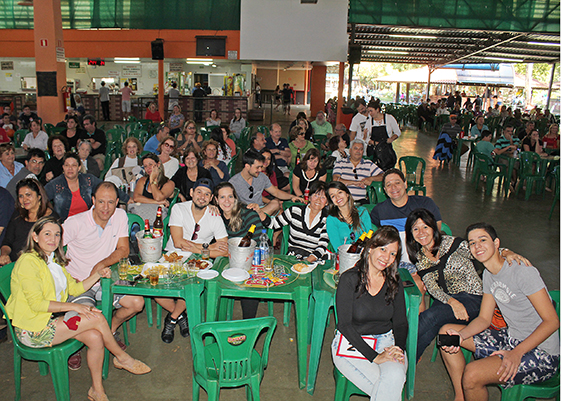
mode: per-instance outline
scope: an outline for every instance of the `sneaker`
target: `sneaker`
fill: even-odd
[[[185,311],[178,317],[177,321],[179,325],[180,330],[180,334],[185,338],[189,336],[189,334],[190,336],[187,316]]]
[[[164,326],[163,331],[162,329],[161,337],[162,341],[166,343],[170,343],[173,341],[174,337],[174,332],[177,322],[177,321],[171,318],[171,314],[169,312],[165,319]]]
[[[68,367],[69,369],[74,371],[80,369],[82,360],[80,351],[79,351],[72,355],[71,355],[68,361]]]
[[[120,339],[120,334],[117,330],[117,332],[113,333],[114,338],[117,343],[122,350],[125,351],[126,351],[127,347]]]

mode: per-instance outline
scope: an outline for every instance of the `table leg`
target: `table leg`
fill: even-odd
[[[108,323],[110,327],[111,325],[113,304],[112,300],[113,298],[111,282],[111,279],[101,278],[102,296],[102,312]],[[108,375],[109,364],[110,354],[107,348],[105,348],[103,365],[102,374],[103,379],[107,379]]]
[[[217,284],[209,281],[207,284],[207,293],[208,291],[207,297],[206,320],[208,322],[217,320],[217,316],[219,300],[219,290]]]
[[[302,389],[306,386],[307,350],[307,342],[308,324],[307,317],[309,298],[310,294],[309,291],[299,286],[295,291],[295,295],[296,325],[297,347],[298,369],[299,388]]]
[[[508,196],[510,188],[513,171],[514,170],[515,160],[514,158],[508,158],[508,168],[505,186],[505,196]],[[516,183],[513,184],[516,185]]]
[[[188,322],[192,328],[203,321],[202,317],[201,308],[201,297],[204,287],[203,283],[197,286],[193,285],[191,288],[185,287],[183,296],[185,300],[186,304],[186,310],[188,318]],[[192,350],[194,345],[191,342]],[[192,342],[192,336],[191,339]]]
[[[407,380],[405,385],[407,398],[410,399],[414,396],[415,373],[416,369],[416,361],[415,361],[417,350],[418,328],[418,320],[420,300],[421,300],[420,296],[411,296],[408,311],[408,322],[417,322],[417,324],[409,324],[407,343],[407,347],[408,355],[410,355],[407,371]]]
[[[319,291],[312,296],[311,303],[315,303],[312,322],[312,333],[310,349],[310,353],[308,367],[307,390],[309,394],[313,395],[315,387],[320,360],[329,311],[333,304],[333,294],[325,291]]]

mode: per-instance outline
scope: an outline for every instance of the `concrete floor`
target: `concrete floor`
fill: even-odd
[[[432,197],[440,208],[444,220],[456,235],[462,235],[467,225],[479,221],[487,221],[495,226],[503,245],[529,258],[539,269],[549,289],[559,289],[560,240],[559,235],[559,206],[555,210],[552,220],[547,219],[553,196],[548,192],[545,197],[534,195],[526,202],[521,195],[510,195],[507,199],[496,195],[496,187],[490,196],[485,195],[482,186],[476,191],[471,179],[470,171],[466,171],[466,156],[459,167],[453,165],[442,167],[431,158],[436,141],[436,134],[419,133],[414,129],[407,128],[394,144],[398,156],[415,155],[423,157],[427,162],[425,181],[428,196]],[[151,365],[153,372],[149,375],[136,377],[126,372],[110,368],[109,377],[104,383],[108,397],[112,400],[192,400],[192,362],[189,340],[178,336],[170,346],[161,342],[159,329],[147,327],[146,315],[142,313],[138,318],[137,333],[130,336],[129,354]],[[294,321],[287,328],[282,325],[283,304],[276,303],[275,314],[279,323],[271,346],[270,361],[261,386],[261,396],[263,400],[289,399],[293,401],[332,400],[334,393],[333,369],[329,346],[334,328],[333,318],[326,334],[314,396],[298,389],[297,381]],[[418,365],[414,401],[453,400],[453,392],[440,357],[434,363],[430,362],[431,346]],[[39,376],[37,363],[24,362],[22,373],[22,400],[55,400],[51,376]],[[12,342],[0,343],[0,401],[13,399],[14,393]],[[71,400],[84,400],[90,385],[89,372],[85,365],[80,370],[69,373]],[[222,390],[221,400],[245,400],[245,389]],[[290,119],[274,112],[273,120],[281,122],[286,132],[290,122],[302,107],[294,106]],[[500,400],[500,391],[496,388],[490,388],[490,401]],[[235,303],[235,318],[241,318],[240,305]],[[265,304],[261,304],[258,315],[263,317],[266,313]],[[201,391],[201,400],[207,400],[206,393]],[[269,117],[266,113],[265,123],[269,124]],[[357,400],[366,398],[352,397]]]

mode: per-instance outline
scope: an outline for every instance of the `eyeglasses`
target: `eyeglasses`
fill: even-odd
[[[355,179],[356,180],[360,179],[359,178],[357,173],[357,169],[355,168],[354,167],[353,171]]]
[[[29,162],[33,164],[45,165],[45,161],[43,160],[39,161],[35,159],[31,159]]]
[[[169,143],[164,143],[163,146],[165,146],[171,149],[175,148],[175,145],[172,144],[171,146]]]
[[[253,186],[249,186],[249,188],[248,188],[250,192],[249,197],[249,199],[252,199],[254,195],[254,190]]]
[[[457,120],[457,117],[450,117],[450,120]]]
[[[189,126],[185,129],[193,130],[197,128],[193,126]]]
[[[198,232],[199,232],[201,227],[200,226],[197,222],[195,225],[194,231],[192,235],[191,240],[193,241],[198,239]]]

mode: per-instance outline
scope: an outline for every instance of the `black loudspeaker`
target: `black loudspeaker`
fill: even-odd
[[[163,39],[155,39],[157,40],[151,42],[152,59],[155,60],[163,60],[164,58],[164,43]]]
[[[205,36],[196,36],[196,56],[203,56],[226,57],[226,48],[225,44],[226,40],[226,37],[218,36],[209,37]]]
[[[348,60],[350,64],[359,64],[361,60],[361,45],[349,45],[348,56]]]
[[[43,97],[47,96],[52,97],[57,97],[58,94],[57,89],[57,72],[44,72],[36,71],[37,83],[37,94],[39,97]]]

